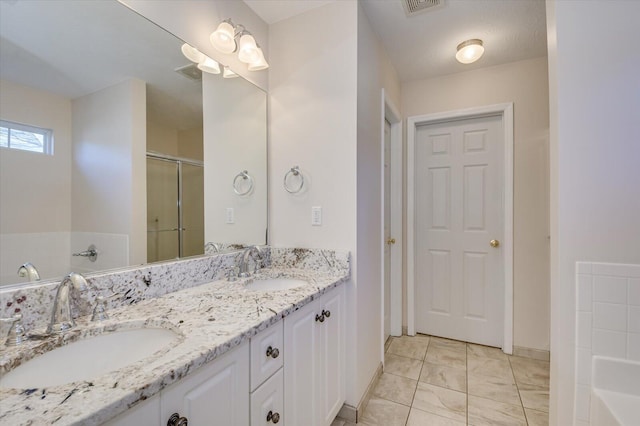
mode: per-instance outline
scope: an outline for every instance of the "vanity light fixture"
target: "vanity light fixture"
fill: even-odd
[[[218,27],[210,36],[210,41],[215,48],[221,52],[226,54],[237,53],[240,61],[248,64],[249,71],[256,71],[268,68],[269,66],[264,57],[262,50],[251,33],[241,24],[234,24],[230,18],[220,23]]]
[[[197,68],[204,72],[215,74],[220,74],[221,72],[219,63],[209,57],[201,52],[196,48],[186,43],[181,46],[181,50],[184,56],[191,61],[197,63]]]
[[[228,66],[224,66],[223,71],[223,78],[234,78],[238,77],[238,74],[231,70]]]
[[[482,56],[484,52],[483,41],[479,39],[471,39],[460,43],[457,47],[456,59],[463,64],[469,64],[474,62],[478,60]]]

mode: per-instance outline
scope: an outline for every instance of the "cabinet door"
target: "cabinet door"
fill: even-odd
[[[285,350],[284,371],[285,403],[285,417],[287,425],[296,426],[320,426],[320,405],[318,401],[321,395],[317,371],[320,365],[320,359],[321,353],[319,348],[320,340],[318,333],[319,324],[316,320],[316,315],[320,313],[318,309],[319,303],[315,301],[303,307],[284,319],[284,346]]]
[[[327,426],[331,424],[341,408],[345,399],[345,380],[344,367],[345,363],[344,316],[344,307],[343,286],[328,293],[321,299],[322,309],[325,314],[325,321],[321,324],[322,332],[322,343],[320,347],[322,352],[322,365],[317,372],[322,376],[319,380],[323,394],[319,400],[321,404],[322,425]]]
[[[272,426],[275,424],[282,426],[286,423],[284,417],[283,372],[282,368],[251,394],[251,426]]]
[[[220,357],[193,374],[172,385],[161,393],[161,424],[165,424],[173,413],[177,413],[182,417],[186,417],[189,423],[196,426],[200,425],[215,426],[249,426],[249,343],[247,342]]]
[[[282,367],[284,355],[283,350],[283,322],[280,321],[251,338],[250,348],[251,366],[250,372],[251,382],[251,393],[276,371]]]

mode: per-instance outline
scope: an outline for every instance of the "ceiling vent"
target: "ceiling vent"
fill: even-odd
[[[444,5],[444,0],[402,0],[403,5],[407,16],[413,16],[422,12],[436,10]]]
[[[197,64],[193,63],[192,64],[186,65],[175,69],[174,71],[192,80],[197,81],[202,81],[202,72],[197,66]]]

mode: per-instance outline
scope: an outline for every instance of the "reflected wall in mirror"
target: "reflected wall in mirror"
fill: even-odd
[[[42,280],[61,276],[72,270],[85,273],[204,253],[205,240],[216,244],[215,248],[266,243],[267,210],[266,153],[266,93],[242,78],[223,79],[221,75],[202,74],[181,52],[182,41],[114,0],[96,1],[34,1],[0,2],[0,216],[0,285],[29,280],[18,276],[18,268],[27,261],[36,266]],[[240,170],[249,170],[255,186],[243,197],[234,193],[233,179]],[[46,142],[37,130],[52,131],[52,153],[33,152]],[[97,260],[71,254],[86,252],[92,243],[98,250]]]

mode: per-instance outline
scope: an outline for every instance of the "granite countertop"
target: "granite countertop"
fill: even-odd
[[[161,350],[153,355],[121,369],[91,380],[38,389],[0,389],[0,423],[13,425],[70,424],[97,425],[111,419],[139,402],[148,398],[278,321],[348,279],[348,273],[283,267],[272,267],[263,270],[253,277],[233,282],[218,280],[109,311],[110,320],[101,323],[89,322],[89,316],[76,319],[77,327],[63,336],[50,337],[44,340],[31,340],[18,347],[3,349],[0,360],[0,373],[5,372],[33,357],[68,342],[91,335],[128,328],[149,327],[165,327],[177,332],[180,336],[173,348]],[[282,277],[303,279],[308,285],[289,290],[261,292],[245,289],[246,284],[261,277],[270,278]]]

